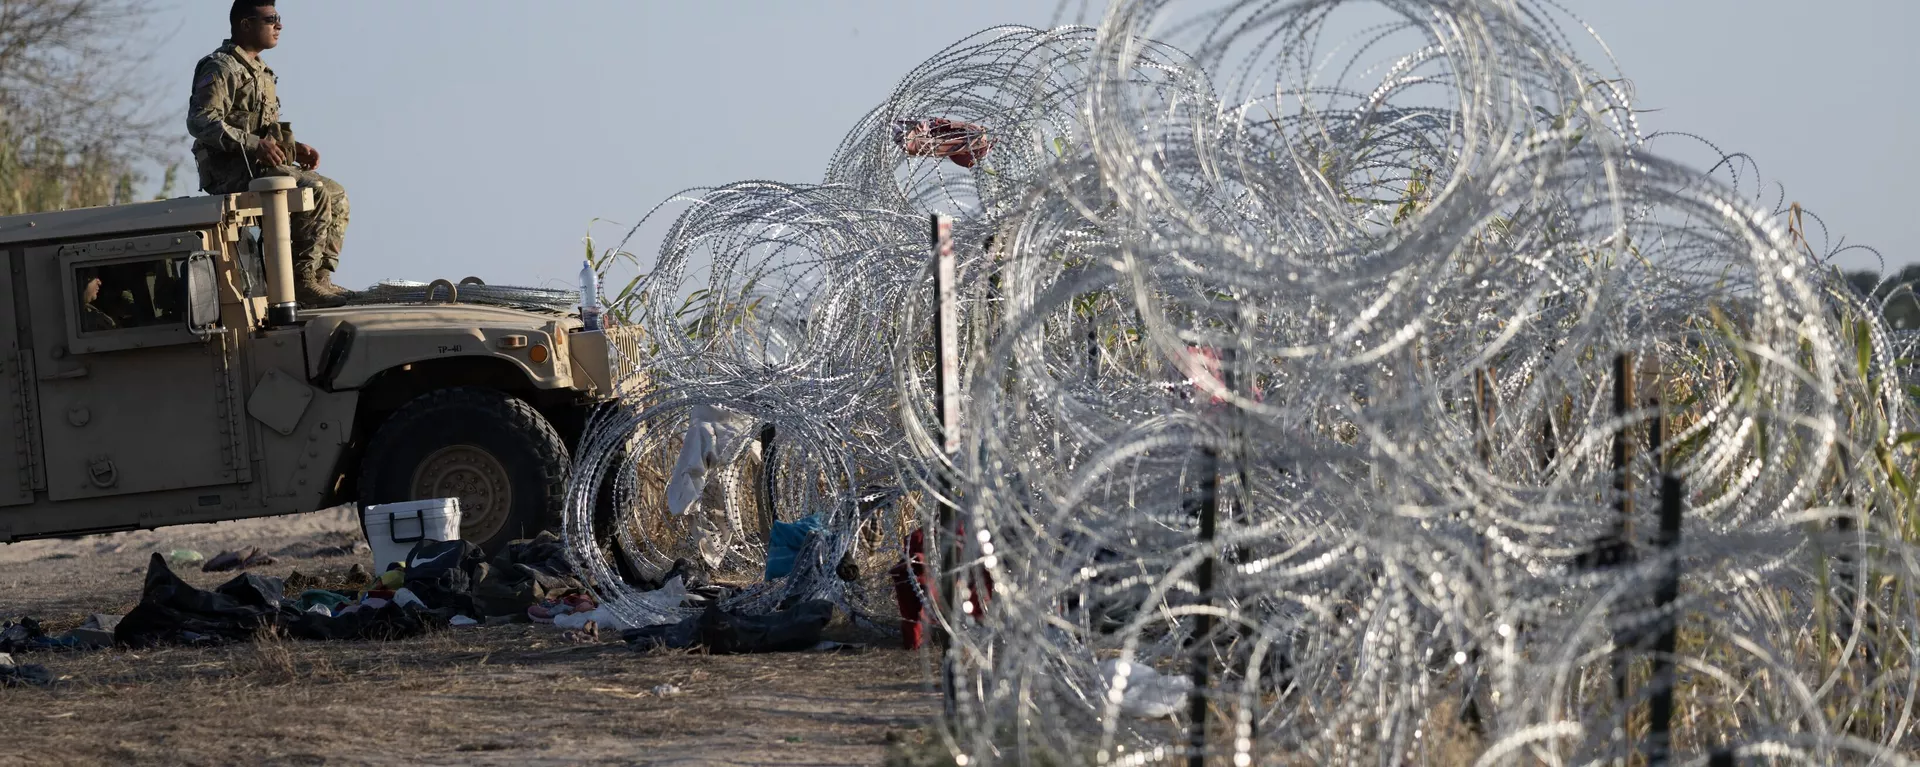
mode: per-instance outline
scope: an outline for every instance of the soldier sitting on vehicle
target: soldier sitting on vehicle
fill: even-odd
[[[346,193],[338,183],[315,172],[321,159],[314,147],[294,141],[290,124],[280,122],[275,72],[260,59],[260,53],[277,45],[282,23],[273,0],[236,0],[230,11],[231,38],[197,64],[187,120],[202,189],[212,195],[244,192],[255,177],[288,176],[296,179],[299,187],[314,189],[315,209],[291,215],[296,298],[305,307],[339,306],[351,293],[333,284],[330,276],[337,268],[350,211]]]

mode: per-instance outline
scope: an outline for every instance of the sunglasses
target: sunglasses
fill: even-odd
[[[257,21],[266,26],[282,26],[282,18],[279,14],[251,17],[249,20]]]

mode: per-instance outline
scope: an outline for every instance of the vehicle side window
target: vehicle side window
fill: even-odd
[[[81,333],[87,334],[127,329],[183,325],[186,319],[184,267],[187,259],[177,257],[103,265],[87,265],[76,268],[74,283],[79,294],[75,297]]]

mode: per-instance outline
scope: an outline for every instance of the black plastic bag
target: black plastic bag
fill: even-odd
[[[643,651],[661,647],[679,649],[701,646],[711,654],[735,654],[806,651],[820,644],[824,628],[831,622],[836,609],[832,601],[810,600],[766,615],[747,615],[710,607],[697,616],[679,622],[626,630],[621,635],[633,650]]]
[[[816,599],[799,603],[788,609],[757,616],[738,614],[710,607],[699,616],[700,640],[712,654],[730,654],[804,651],[820,644],[823,630],[833,618],[835,607],[830,601]]]
[[[243,574],[213,592],[202,591],[184,582],[169,569],[163,557],[156,552],[151,558],[140,603],[114,628],[116,644],[137,647],[146,647],[165,643],[188,642],[199,636],[214,641],[249,640],[261,627],[274,624],[280,612],[278,579]]]
[[[694,646],[699,640],[699,616],[674,623],[662,624],[627,630],[622,632],[622,638],[634,651],[646,651],[658,648],[685,649]]]

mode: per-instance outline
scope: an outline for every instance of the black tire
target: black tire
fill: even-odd
[[[359,485],[362,506],[453,495],[462,499],[462,538],[478,545],[491,556],[513,540],[530,537],[544,529],[557,528],[563,515],[570,459],[568,449],[548,420],[524,401],[491,389],[461,387],[432,391],[407,403],[378,429],[363,458]]]

